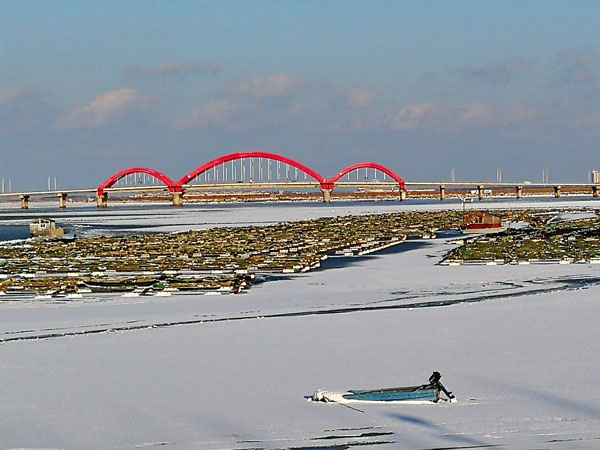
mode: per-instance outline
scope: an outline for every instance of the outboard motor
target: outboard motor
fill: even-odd
[[[440,390],[451,400],[455,398],[455,397],[450,390],[449,392],[443,385],[440,380],[442,376],[440,372],[436,371],[435,370],[429,378],[429,384],[436,387]]]

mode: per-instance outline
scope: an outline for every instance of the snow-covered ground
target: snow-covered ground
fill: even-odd
[[[367,448],[474,448],[494,445],[509,448],[600,448],[600,389],[595,379],[600,370],[598,320],[600,316],[600,267],[596,265],[465,266],[447,267],[435,264],[452,244],[442,239],[403,244],[405,251],[352,259],[350,264],[259,284],[243,295],[147,297],[90,297],[66,302],[0,299],[0,448],[128,449],[150,447],[220,449],[280,448],[342,448],[367,444]],[[363,413],[339,405],[308,402],[303,398],[318,389],[338,391],[425,383],[432,370],[442,371],[444,384],[456,394],[459,402],[424,405],[386,404],[355,404]],[[221,208],[225,221],[202,209],[171,214],[160,227],[176,230],[200,223],[277,221],[308,214],[381,212],[406,207],[384,203],[342,207]],[[164,219],[140,219],[139,226],[154,226]]]

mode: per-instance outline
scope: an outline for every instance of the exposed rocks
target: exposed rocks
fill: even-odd
[[[7,244],[0,247],[0,292],[29,292],[44,295],[66,295],[90,290],[94,292],[117,291],[136,293],[188,290],[226,292],[239,292],[248,287],[256,274],[305,272],[320,267],[322,259],[338,254],[347,256],[368,254],[403,242],[407,235],[417,236],[430,235],[441,218],[435,215],[409,213],[325,218],[265,226],[233,227],[169,234],[88,238],[65,242],[29,240],[19,244]]]
[[[463,211],[437,211],[323,218],[265,226],[230,227],[170,234],[84,238],[68,242],[30,239],[24,242],[0,245],[0,294],[25,293],[41,296],[77,296],[89,292],[123,292],[130,296],[150,294],[167,295],[172,291],[189,290],[215,294],[241,292],[252,284],[257,276],[303,272],[319,268],[323,260],[333,256],[361,256],[400,244],[408,237],[431,238],[440,230],[457,230],[463,219]],[[539,210],[508,210],[494,212],[505,221],[528,224],[527,228],[514,228],[504,233],[465,240],[445,258],[445,263],[455,266],[467,260],[489,263],[521,263],[552,260],[570,262],[600,260],[600,221],[595,213],[576,220],[559,220],[560,215]]]

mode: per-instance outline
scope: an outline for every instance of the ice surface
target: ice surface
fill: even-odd
[[[458,199],[449,199],[443,202],[435,200],[412,200],[407,201],[357,202],[309,203],[294,202],[284,203],[195,204],[186,204],[181,208],[174,208],[168,204],[113,203],[106,209],[97,209],[93,204],[79,203],[69,204],[68,208],[59,211],[55,202],[40,202],[32,205],[31,209],[23,211],[10,207],[8,203],[0,204],[0,224],[11,225],[28,225],[30,221],[41,216],[54,218],[60,226],[73,227],[80,234],[92,233],[100,227],[103,234],[108,230],[125,228],[134,231],[177,231],[193,229],[204,229],[215,226],[242,226],[252,224],[266,224],[285,221],[354,214],[367,214],[393,212],[461,209],[462,205]],[[466,205],[467,211],[482,208],[489,209],[522,208],[551,208],[555,210],[578,208],[600,209],[600,202],[590,196],[578,196],[572,195],[561,199],[528,197],[520,200],[513,198],[487,199]]]
[[[442,239],[423,241],[408,251],[352,259],[349,265],[288,277],[256,286],[244,295],[207,296],[174,294],[169,297],[88,296],[63,302],[0,298],[0,448],[128,449],[142,447],[229,449],[351,446],[366,443],[368,448],[459,448],[494,445],[510,448],[600,448],[600,390],[595,379],[599,369],[600,266],[596,265],[518,265],[444,267],[436,264],[452,243]],[[459,403],[423,404],[361,404],[362,413],[338,405],[305,401],[317,388],[340,391],[425,383],[433,369],[444,373],[443,383],[456,394]],[[213,215],[197,210],[141,221],[141,225],[183,229],[193,223],[222,222],[218,215],[234,214],[226,209]],[[287,212],[250,207],[225,221],[283,220]],[[366,205],[329,210],[344,213],[378,212],[404,206]],[[289,216],[325,213],[328,209],[303,206]],[[111,225],[113,218],[93,219]],[[135,221],[139,219],[123,217],[114,220]]]

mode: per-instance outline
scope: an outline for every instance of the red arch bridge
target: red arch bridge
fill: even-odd
[[[405,200],[407,196],[407,183],[412,187],[439,188],[439,199],[444,200],[446,196],[446,189],[469,189],[482,201],[487,188],[514,189],[518,198],[522,198],[524,188],[553,189],[555,198],[561,197],[561,188],[591,189],[594,197],[600,197],[600,184],[592,183],[563,183],[559,184],[520,182],[419,182],[413,181],[407,182],[393,171],[381,165],[370,162],[359,163],[345,168],[332,178],[326,178],[310,168],[294,160],[275,154],[258,151],[254,152],[235,153],[220,157],[200,166],[180,179],[175,180],[160,172],[149,168],[135,167],[126,169],[114,174],[96,188],[64,190],[44,191],[16,192],[0,193],[0,199],[11,197],[21,197],[21,209],[28,209],[30,196],[41,196],[58,195],[60,208],[66,208],[68,195],[96,193],[98,207],[103,208],[107,207],[109,194],[123,194],[139,192],[170,191],[174,206],[182,206],[185,192],[200,191],[259,189],[271,190],[276,189],[321,189],[324,203],[331,201],[331,192],[336,188],[371,189],[375,188],[398,189],[399,200]]]
[[[180,179],[174,180],[164,174],[153,169],[138,167],[128,168],[112,175],[97,188],[97,201],[99,207],[106,207],[109,192],[123,193],[166,188],[173,196],[173,205],[182,206],[185,192],[205,190],[274,189],[295,189],[318,188],[323,192],[323,202],[330,202],[331,192],[337,187],[349,188],[382,187],[397,187],[401,199],[406,199],[406,185],[404,179],[386,167],[372,162],[366,162],[347,167],[329,180],[314,170],[292,159],[275,154],[263,152],[245,152],[230,154],[217,158],[198,167]]]

